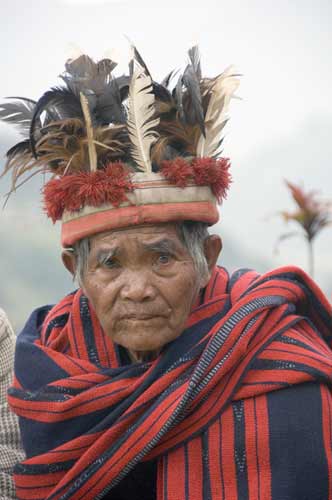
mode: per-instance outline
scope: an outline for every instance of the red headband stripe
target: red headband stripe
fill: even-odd
[[[193,202],[156,204],[136,206],[135,205],[114,209],[99,211],[74,219],[67,221],[62,224],[62,236],[61,238],[63,247],[69,247],[81,239],[98,233],[137,225],[148,224],[154,224],[187,220],[204,222],[210,225],[215,224],[219,218],[219,213],[216,204],[210,201]]]

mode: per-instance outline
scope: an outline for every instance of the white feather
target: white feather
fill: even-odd
[[[152,81],[150,77],[145,74],[144,68],[138,66],[135,70],[131,80],[129,91],[129,107],[127,124],[129,135],[132,145],[132,157],[136,163],[138,169],[147,173],[152,171],[150,155],[150,150],[153,143],[157,140],[158,135],[154,128],[159,124],[159,118],[153,118],[155,110],[154,103],[155,99],[152,90]]]
[[[228,110],[230,101],[239,85],[239,80],[236,76],[236,72],[234,67],[230,66],[218,77],[213,82],[209,91],[210,95],[210,99],[205,116],[205,136],[202,134],[197,144],[197,148],[196,152],[198,157],[217,157],[220,153],[221,133],[228,119]]]
[[[89,108],[88,100],[84,94],[80,91],[80,99],[86,127],[88,143],[88,147],[90,166],[90,171],[97,171],[97,154],[95,145],[94,140],[94,135]]]

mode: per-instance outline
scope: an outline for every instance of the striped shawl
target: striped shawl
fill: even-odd
[[[302,271],[288,266],[259,277],[254,271],[239,270],[230,279],[223,268],[216,269],[206,290],[201,304],[193,310],[183,334],[166,348],[154,362],[121,366],[119,350],[103,333],[89,302],[79,289],[52,308],[44,307],[34,312],[18,339],[16,355],[16,380],[9,394],[10,405],[19,416],[23,442],[28,458],[16,467],[15,479],[18,499],[89,500],[112,496],[112,487],[119,483],[139,461],[155,459],[158,463],[157,500],[243,500],[332,499],[332,403],[330,389],[332,370],[332,355],[329,345],[332,334],[331,308],[321,291]]]

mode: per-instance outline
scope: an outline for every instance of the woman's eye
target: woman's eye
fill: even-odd
[[[104,260],[104,265],[108,268],[114,269],[112,268],[118,267],[118,263],[115,259],[111,258]]]
[[[159,255],[158,259],[158,263],[164,265],[169,263],[171,259],[171,256],[167,254],[161,254],[163,255]]]

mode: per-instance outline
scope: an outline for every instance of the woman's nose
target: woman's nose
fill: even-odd
[[[125,300],[129,300],[135,302],[141,302],[151,300],[155,298],[156,294],[156,289],[152,283],[148,273],[142,271],[136,272],[126,273],[123,285],[121,289],[121,298]]]

